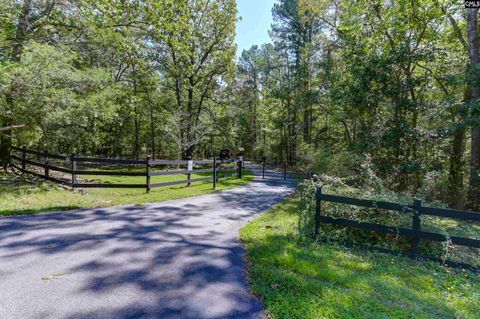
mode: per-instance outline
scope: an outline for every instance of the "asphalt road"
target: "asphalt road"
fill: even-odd
[[[250,293],[247,283],[243,258],[244,250],[238,238],[239,229],[249,221],[293,192],[295,185],[293,180],[283,181],[278,175],[276,179],[257,179],[245,186],[213,194],[142,206],[129,206],[91,209],[0,219],[0,318],[10,319],[49,318],[190,318],[200,319],[239,318],[264,318],[261,302]]]

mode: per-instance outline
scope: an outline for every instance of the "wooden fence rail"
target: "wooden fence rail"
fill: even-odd
[[[219,179],[235,176],[242,179],[243,167],[242,158],[202,160],[151,160],[149,156],[144,160],[115,159],[86,157],[74,155],[67,156],[12,146],[12,166],[18,170],[53,182],[77,188],[144,188],[148,193],[153,188],[185,184],[189,186],[192,183],[211,180],[215,190]],[[145,177],[145,183],[129,184],[87,183],[78,181],[78,175],[95,176],[112,176]],[[187,179],[158,183],[151,183],[151,178],[157,176],[165,176],[167,175],[186,175]],[[144,171],[121,171],[105,170],[107,165],[125,167],[126,165],[140,169],[144,168]],[[168,165],[186,166],[186,169],[153,171],[153,167]],[[69,179],[50,176],[50,171],[60,172],[71,175]],[[204,174],[212,172],[212,177],[191,178],[192,174]],[[27,169],[27,165],[43,169],[43,174],[38,170]],[[93,168],[96,170],[79,169],[78,166]],[[210,166],[210,168],[196,168],[195,165]],[[52,163],[50,159],[56,160],[60,164]],[[27,158],[28,155],[42,159]]]
[[[454,236],[447,237],[445,234],[434,233],[421,230],[421,216],[424,215],[465,220],[480,221],[480,213],[459,210],[427,207],[423,206],[421,200],[414,200],[413,205],[404,205],[396,203],[359,199],[326,194],[322,194],[322,188],[318,187],[316,191],[315,233],[316,238],[319,234],[321,223],[360,229],[387,234],[396,234],[412,238],[412,243],[411,254],[418,254],[419,240],[424,239],[434,241],[443,242],[450,240],[452,244],[476,248],[480,248],[480,240],[476,239]],[[322,202],[329,202],[345,204],[364,207],[377,208],[396,211],[402,213],[412,215],[412,228],[405,228],[389,226],[374,223],[362,222],[341,218],[336,218],[322,215]]]

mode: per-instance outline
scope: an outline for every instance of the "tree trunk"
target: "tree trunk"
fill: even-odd
[[[253,129],[252,127],[253,133],[253,138],[252,136],[253,144],[253,150],[254,150],[257,144],[257,138],[258,140],[257,133],[257,129],[258,131],[257,124],[257,120],[258,116],[257,111],[259,100],[258,94],[259,90],[258,85],[258,77],[256,72],[253,73],[254,89],[254,100],[252,104],[253,104]],[[256,152],[255,150],[255,155],[257,155]]]
[[[463,155],[465,150],[465,146],[466,130],[464,126],[459,126],[455,128],[453,134],[452,145],[451,149],[450,160],[448,183],[449,192],[448,193],[448,199],[449,207],[456,209],[464,209],[463,187],[464,189],[463,180]]]
[[[135,136],[135,140],[134,151],[135,159],[137,160],[139,159],[140,145],[140,125],[139,120],[140,122],[139,115],[139,110],[137,101],[135,101],[134,110],[134,120]],[[137,87],[137,83],[136,78],[133,82],[134,88],[134,97],[136,97],[138,92]],[[135,71],[135,64],[132,63],[132,69],[134,73]]]
[[[467,23],[468,27],[468,36],[470,55],[470,60],[471,64],[470,73],[471,99],[474,104],[478,103],[480,96],[479,75],[478,73],[480,69],[480,44],[478,34],[478,27],[477,20],[478,8],[474,9],[468,9]],[[479,176],[480,170],[480,128],[477,123],[473,123],[471,130],[471,148],[470,171],[470,183],[468,201],[469,207],[476,210],[480,209],[480,180]],[[472,112],[472,115],[476,120],[480,114],[475,106],[475,112]]]
[[[13,42],[11,57],[12,62],[20,62],[21,58],[26,39],[27,31],[29,24],[29,19],[31,8],[31,0],[25,0],[23,3],[22,10],[19,17],[18,24],[15,34],[15,38]]]
[[[139,158],[140,141],[139,140],[140,130],[140,126],[137,111],[138,113],[138,109],[136,107],[135,109],[134,123],[135,129],[135,136],[134,155],[136,160],[140,159]]]
[[[448,202],[450,208],[459,209],[465,208],[464,193],[464,155],[466,144],[466,130],[463,115],[460,120],[455,121],[455,115],[457,112],[456,110],[454,116],[454,121],[457,122],[457,127],[455,127],[451,144],[451,150],[449,162],[448,190]],[[463,103],[467,103],[471,98],[470,87],[465,88]]]
[[[149,103],[150,127],[151,148],[151,153],[152,151],[151,157],[152,155],[152,160],[154,160],[156,159],[155,155],[156,153],[155,142],[155,127],[154,116],[153,103],[150,97],[150,95],[147,90],[147,95]]]
[[[194,79],[191,74],[188,79],[189,83],[187,103],[187,114],[186,118],[187,124],[183,123],[183,126],[186,132],[185,131],[186,140],[184,141],[185,145],[190,145],[185,148],[182,154],[182,160],[188,160],[192,159],[193,154],[194,150],[194,144],[195,135],[193,107],[194,103]]]

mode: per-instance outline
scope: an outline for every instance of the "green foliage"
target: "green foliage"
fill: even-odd
[[[466,174],[468,128],[475,125],[472,114],[476,104],[469,99],[467,64],[469,56],[464,46],[466,42],[466,27],[462,3],[430,1],[398,1],[388,2],[356,1],[352,3],[300,0],[280,0],[273,7],[272,44],[244,51],[239,62],[238,93],[234,104],[241,110],[239,126],[243,129],[242,141],[251,155],[295,161],[305,170],[342,176],[354,173],[359,162],[370,161],[372,168],[388,188],[414,195],[428,194],[428,199],[442,200],[457,208],[464,207],[464,186]]]
[[[111,84],[108,71],[100,68],[91,68],[84,70],[80,70],[73,67],[76,63],[75,54],[65,47],[56,47],[46,44],[31,42],[25,46],[22,61],[6,69],[2,79],[2,92],[14,92],[15,106],[13,117],[19,122],[26,124],[31,128],[29,134],[18,138],[18,143],[45,146],[62,151],[68,146],[69,150],[92,150],[98,147],[96,137],[96,127],[108,122],[116,110],[116,106],[108,102],[118,91]],[[98,107],[92,108],[92,104]]]
[[[362,173],[354,178],[341,178],[324,175],[320,175],[314,180],[305,180],[300,187],[300,205],[299,234],[304,239],[313,238],[315,207],[315,195],[317,187],[322,186],[322,193],[355,198],[397,203],[412,206],[413,200],[408,196],[394,192],[385,187],[382,181],[376,176],[368,165],[363,165],[361,169]],[[338,203],[322,202],[321,210],[323,215],[352,220],[368,222],[397,227],[411,228],[412,218],[412,213],[388,211],[375,208],[366,208]],[[401,251],[408,251],[411,246],[411,241],[403,236],[379,234],[355,229],[321,224],[319,237],[323,239],[344,242],[350,242]],[[459,246],[454,246],[444,243],[421,240],[420,254],[441,258],[447,258],[454,261],[479,265],[480,253],[478,249]],[[422,216],[422,230],[452,236],[459,236],[477,239],[480,229],[478,225],[463,221],[427,216]],[[427,202],[423,201],[423,205],[433,207],[446,207],[441,202]]]
[[[56,152],[135,158],[151,155],[164,158],[211,157],[221,149],[243,147],[247,157],[295,161],[302,170],[341,176],[355,175],[362,163],[368,163],[387,188],[413,195],[428,195],[427,200],[439,199],[456,208],[465,208],[467,162],[477,162],[465,155],[472,152],[480,141],[466,142],[475,138],[470,129],[478,126],[478,104],[472,96],[476,66],[470,64],[465,10],[461,2],[428,0],[414,1],[401,0],[388,2],[360,0],[351,3],[313,0],[278,0],[273,7],[272,43],[255,46],[243,52],[235,65],[235,28],[238,18],[236,0],[72,1],[21,1],[3,0],[0,5],[0,125],[7,132],[0,135],[0,162],[7,163],[10,144],[23,144]],[[6,129],[18,125],[26,125],[19,129]]]
[[[90,154],[136,158],[151,155],[167,158],[178,158],[187,150],[195,157],[211,156],[221,148],[236,146],[230,135],[232,116],[226,109],[228,86],[234,66],[234,49],[235,25],[237,18],[236,4],[234,0],[196,1],[85,1],[1,1],[0,43],[0,123],[2,127],[17,124],[26,125],[20,130],[14,130],[0,137],[0,153],[7,152],[10,144],[25,144],[33,148],[46,148],[54,152]],[[217,140],[213,137],[227,135]]]

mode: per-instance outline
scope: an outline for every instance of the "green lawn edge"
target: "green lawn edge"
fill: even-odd
[[[405,257],[348,248],[334,244],[317,243],[313,241],[300,241],[298,234],[298,197],[293,196],[269,210],[240,230],[240,237],[245,247],[250,287],[262,300],[269,316],[274,319],[375,318],[480,318],[480,275],[464,270],[451,269],[432,262],[415,261]]]
[[[144,189],[89,189],[69,190],[52,183],[38,180],[34,183],[27,175],[22,177],[8,173],[0,173],[0,217],[6,217],[36,214],[46,212],[65,211],[83,208],[96,208],[126,205],[141,205],[214,193],[245,185],[252,181],[254,177],[251,171],[245,169],[243,179],[233,177],[222,179],[218,182],[216,190],[213,190],[213,185],[211,181],[206,181],[193,183],[188,188],[186,184],[152,189],[148,195]],[[130,183],[132,178],[125,177],[121,180],[117,177],[112,177],[111,182],[117,182]],[[165,177],[165,181],[175,180],[179,176],[171,175]],[[104,182],[107,180],[102,176]]]

